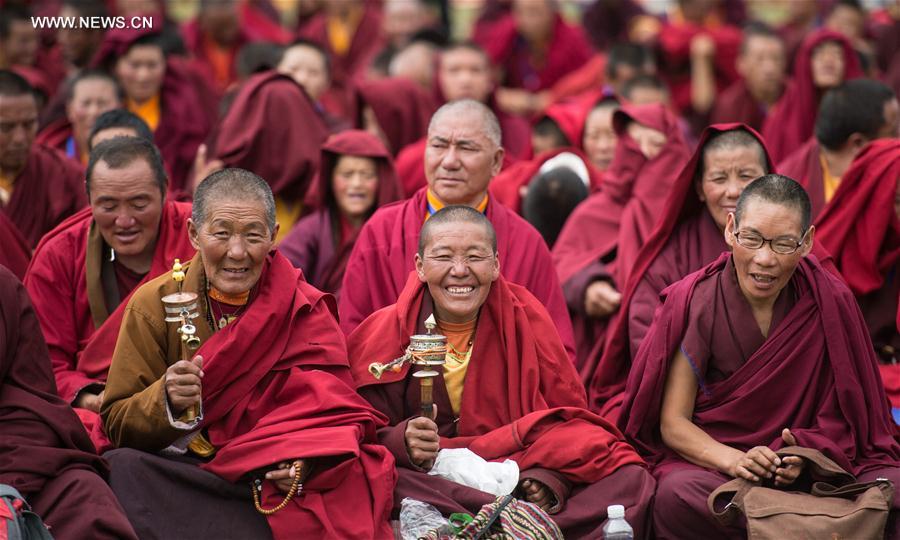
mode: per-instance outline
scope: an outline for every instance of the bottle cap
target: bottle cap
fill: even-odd
[[[625,509],[623,505],[610,505],[607,509],[608,519],[620,519],[625,517]]]

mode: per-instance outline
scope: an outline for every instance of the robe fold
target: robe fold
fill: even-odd
[[[467,448],[488,461],[516,460],[521,480],[529,478],[540,481],[553,491],[558,503],[552,510],[568,537],[596,537],[605,518],[602,486],[612,489],[611,475],[621,470],[630,488],[623,500],[639,538],[645,531],[648,477],[638,468],[643,462],[609,422],[585,410],[584,391],[560,340],[554,337],[554,323],[539,302],[527,289],[500,278],[491,285],[491,290],[479,313],[458,419],[454,417],[442,375],[434,380],[441,448]],[[378,380],[368,372],[369,362],[387,362],[402,354],[412,334],[421,333],[422,322],[433,309],[430,295],[415,273],[410,273],[397,303],[370,316],[349,337],[351,368],[360,393],[389,418],[389,425],[379,429],[379,439],[394,455],[403,478],[394,499],[396,509],[404,496],[441,503],[458,494],[456,505],[475,506],[479,491],[429,476],[409,460],[404,437],[407,421],[421,411],[420,392],[408,363],[398,372],[388,371]]]
[[[561,78],[590,60],[593,52],[584,34],[583,29],[566,23],[558,13],[553,24],[552,35],[545,51],[546,56],[540,65],[535,64],[529,45],[519,33],[512,15],[506,15],[494,22],[489,23],[490,30],[482,34],[476,33],[474,38],[487,53],[492,63],[503,70],[502,84],[507,87],[520,88],[533,92],[549,89]]]
[[[103,479],[108,473],[107,464],[96,453],[86,432],[68,404],[58,397],[41,330],[25,289],[10,272],[0,267],[0,433],[0,483],[11,485],[19,491],[50,528],[54,537],[60,540],[91,539],[131,539],[136,537],[116,498]]]
[[[841,34],[831,30],[821,29],[807,35],[797,53],[794,63],[793,75],[780,99],[771,108],[764,123],[762,133],[772,152],[772,158],[778,163],[799,148],[813,135],[818,107],[822,92],[815,86],[812,73],[811,58],[816,47],[826,42],[837,42],[844,50],[844,81],[863,76],[859,59],[850,42]]]
[[[253,76],[245,82],[222,121],[211,151],[216,158],[222,160],[227,166],[244,168],[257,174],[267,181],[275,195],[291,202],[302,201],[318,167],[320,146],[328,138],[328,130],[306,92],[290,77],[270,71]]]
[[[322,291],[338,295],[349,255],[359,231],[353,231],[345,236],[346,228],[341,226],[341,212],[336,201],[333,186],[333,174],[338,161],[343,155],[368,157],[376,162],[377,184],[376,198],[366,217],[370,216],[381,206],[402,199],[402,189],[395,175],[390,153],[378,138],[366,131],[350,130],[331,136],[322,148],[319,171],[307,195],[307,205],[318,210],[300,220],[291,232],[278,246],[279,251],[289,259],[295,267],[301,269],[308,282]]]
[[[80,166],[67,158],[61,153],[51,148],[35,143],[31,147],[25,167],[15,179],[12,195],[8,203],[0,208],[16,226],[31,248],[36,247],[42,236],[48,232],[68,217],[87,205],[83,172]]]
[[[682,169],[673,185],[656,228],[641,249],[622,289],[622,301],[618,312],[612,317],[604,346],[594,348],[601,356],[588,359],[592,370],[588,375],[588,402],[591,409],[615,421],[622,399],[632,359],[649,328],[662,290],[713,261],[723,252],[729,250],[722,233],[696,192],[696,176],[703,166],[703,147],[712,136],[732,130],[743,130],[754,136],[764,148],[769,172],[775,172],[764,142],[759,134],[744,124],[717,124],[709,127],[702,133],[697,146],[690,160]]]
[[[211,131],[216,115],[216,100],[212,91],[205,86],[205,79],[195,72],[194,65],[183,59],[172,56],[166,58],[165,74],[159,94],[160,104],[160,121],[154,132],[154,140],[171,174],[169,187],[171,197],[191,196],[193,189],[188,185],[197,150]],[[114,73],[115,62],[139,39],[149,35],[159,35],[163,31],[161,25],[149,28],[112,29],[106,33],[104,40],[92,61],[92,66]],[[160,25],[162,21],[154,20]]]
[[[422,189],[406,201],[389,205],[379,209],[366,223],[361,231],[348,261],[339,306],[341,327],[347,335],[372,313],[397,301],[409,273],[414,267],[414,256],[418,249],[419,234],[427,213],[426,189]],[[496,230],[502,274],[510,281],[524,286],[546,306],[570,355],[574,356],[574,344],[571,327],[561,290],[552,265],[550,254],[542,237],[533,227],[516,214],[494,200],[490,200],[485,211],[486,216]]]
[[[665,202],[680,170],[689,157],[677,120],[664,106],[656,104],[637,106],[627,105],[614,113],[614,125],[619,136],[616,153],[610,168],[604,174],[600,190],[581,203],[572,213],[563,228],[553,249],[554,263],[565,292],[576,333],[577,367],[586,383],[594,369],[587,361],[592,356],[598,357],[591,349],[603,342],[608,319],[590,319],[584,311],[585,290],[594,280],[608,280],[620,291],[625,285],[628,273],[635,263],[638,251],[649,236],[665,208]],[[667,134],[667,141],[658,155],[649,160],[642,154],[636,142],[625,133],[625,124],[630,119]]]
[[[763,103],[757,101],[750,92],[744,80],[739,80],[717,95],[710,116],[710,124],[727,123],[742,123],[757,131],[761,131],[766,117],[768,107]]]
[[[797,297],[788,313],[756,350],[743,350],[747,357],[726,379],[705,384],[701,378],[692,421],[718,442],[746,451],[760,444],[776,449],[782,447],[781,430],[789,427],[800,445],[818,449],[855,476],[877,468],[900,466],[900,448],[878,372],[877,363],[862,315],[848,286],[821,266],[815,256],[806,256],[800,263],[790,281]],[[662,400],[671,360],[694,321],[705,312],[694,313],[696,306],[730,315],[732,335],[742,336],[754,321],[749,306],[725,306],[719,294],[700,302],[691,300],[700,291],[716,291],[724,280],[731,280],[741,296],[729,254],[725,255],[663,291],[663,302],[630,371],[619,426],[653,467],[657,476],[668,467],[677,467],[687,462],[663,443],[659,429]],[[730,356],[722,351],[711,350],[710,355]],[[712,340],[727,340],[728,336],[712,335]]]
[[[0,265],[4,266],[14,274],[19,280],[24,279],[27,268],[31,258],[31,249],[25,241],[18,229],[4,213],[0,211]]]
[[[25,279],[25,285],[32,298],[47,344],[59,394],[70,405],[84,388],[105,383],[125,308],[131,294],[121,299],[117,306],[108,306],[113,300],[106,297],[104,283],[116,283],[112,264],[104,271],[103,257],[107,254],[107,247],[94,222],[91,209],[87,208],[74,215],[44,237],[37,249]],[[139,286],[171,269],[175,257],[188,262],[195,252],[189,241],[186,222],[191,212],[190,204],[166,201],[163,205],[155,251],[149,271],[140,282]],[[76,409],[100,454],[110,448],[110,443],[103,432],[98,414],[84,409]]]
[[[377,445],[376,431],[385,420],[354,392],[344,341],[334,317],[334,300],[306,283],[302,275],[279,253],[271,252],[245,311],[226,327],[213,334],[207,315],[206,295],[201,292],[197,325],[202,344],[197,354],[204,358],[202,420],[199,425],[217,451],[213,458],[199,467],[235,484],[252,485],[243,481],[282,462],[304,458],[315,466],[302,491],[285,509],[267,517],[274,538],[385,538],[391,535],[388,517],[395,478],[393,460],[385,449]],[[165,323],[161,296],[178,290],[170,276],[164,274],[141,287],[128,303],[110,372],[102,413],[108,435],[117,445],[152,451],[167,447],[187,432],[173,428],[166,416],[165,369],[180,359],[180,339],[173,326]],[[206,286],[199,254],[188,266],[182,289],[195,292]],[[265,480],[260,502],[269,509],[285,496]]]
[[[780,173],[793,179],[803,186],[809,196],[811,205],[811,216],[814,221],[826,204],[825,198],[824,177],[821,158],[821,148],[817,139],[813,136],[799,148],[777,165]]]
[[[385,142],[395,157],[404,147],[415,142],[425,136],[431,116],[437,108],[431,96],[416,84],[408,80],[400,78],[385,79],[361,82],[358,86],[359,97],[361,101],[359,112],[361,116],[363,104],[371,107],[380,128],[387,140]],[[361,122],[356,126],[360,129],[365,129]]]
[[[900,141],[887,139],[873,142],[862,150],[844,176],[833,198],[815,221],[816,239],[832,253],[836,265],[859,302],[874,346],[881,360],[880,366],[889,397],[895,408],[900,408],[900,373],[894,363],[900,344],[897,322],[898,316],[898,295],[900,291],[900,224],[895,213],[895,186],[900,175]]]
[[[67,117],[62,117],[46,125],[37,135],[35,142],[55,149],[65,154],[79,164],[81,164],[81,151],[75,142],[72,126]]]

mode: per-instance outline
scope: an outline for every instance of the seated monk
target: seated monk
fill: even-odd
[[[348,337],[352,371],[360,393],[389,418],[389,425],[379,430],[379,440],[395,455],[399,477],[394,499],[395,516],[405,496],[432,504],[445,515],[456,512],[476,513],[482,505],[493,501],[494,495],[428,473],[443,448],[467,448],[487,461],[514,460],[520,470],[513,494],[548,511],[567,538],[598,538],[609,504],[623,504],[638,539],[649,533],[647,516],[655,484],[635,452],[611,423],[585,410],[585,393],[546,310],[528,290],[501,277],[496,235],[487,217],[467,206],[451,206],[436,213],[422,226],[415,263],[397,303],[370,316]],[[446,362],[433,381],[434,415],[422,417],[421,391],[407,363],[398,371],[387,370],[378,380],[369,371],[370,362],[386,363],[401,355],[413,334],[422,334],[422,323],[433,313],[439,333],[447,336]]]
[[[806,486],[811,479],[801,457],[778,458],[773,451],[793,444],[818,450],[864,482],[880,477],[900,482],[900,447],[877,369],[877,360],[856,300],[844,283],[822,267],[815,256],[810,256],[815,228],[810,225],[810,201],[802,187],[788,177],[769,174],[746,186],[725,226],[725,238],[733,253],[722,254],[717,260],[666,289],[664,299],[631,369],[619,424],[650,464],[659,483],[654,508],[654,527],[659,538],[746,538],[742,523],[722,527],[707,508],[707,495],[727,480],[739,478],[790,489],[797,481]],[[891,519],[886,538],[898,538],[900,521]]]
[[[585,382],[589,381],[595,367],[587,359],[599,357],[592,349],[602,346],[607,325],[612,315],[618,310],[628,273],[635,262],[638,250],[651,233],[664,208],[664,204],[678,172],[690,156],[674,114],[661,104],[638,105],[626,105],[614,113],[613,122],[618,138],[616,154],[609,168],[604,174],[600,190],[590,196],[571,213],[553,248],[553,256],[574,325],[577,353],[577,367]]]
[[[118,137],[99,144],[92,152],[86,175],[86,184],[90,205],[61,224],[43,238],[37,249],[25,280],[50,351],[50,358],[60,396],[76,408],[100,453],[110,448],[98,417],[106,379],[126,304],[138,286],[169,270],[175,258],[187,261],[195,254],[186,233],[186,221],[190,214],[190,205],[166,199],[167,180],[159,152],[151,141],[132,137]]]
[[[421,189],[406,201],[381,208],[364,225],[348,261],[339,306],[342,329],[348,334],[370,314],[397,301],[412,268],[422,223],[444,206],[464,204],[485,213],[498,233],[498,251],[507,263],[503,271],[508,281],[525,286],[546,306],[554,321],[566,348],[574,353],[571,327],[558,281],[553,270],[549,252],[540,235],[524,220],[489,196],[488,185],[500,169],[505,151],[500,145],[501,133],[497,119],[485,105],[471,99],[444,104],[432,117],[429,127],[425,163],[428,188]]]
[[[0,209],[18,229],[21,235],[32,249],[37,245],[42,236],[72,214],[84,207],[86,203],[83,188],[81,167],[67,158],[60,152],[35,142],[39,110],[34,89],[20,76],[10,71],[0,70],[0,124],[3,128],[0,138]]]
[[[779,170],[799,182],[809,194],[812,205],[812,215],[814,220],[834,195],[845,173],[850,167],[856,155],[872,140],[900,136],[900,105],[892,89],[881,82],[869,79],[854,79],[828,91],[822,99],[815,125],[815,135],[778,165]]]
[[[36,141],[63,152],[69,158],[82,165],[87,166],[89,154],[88,136],[97,118],[103,113],[121,106],[122,94],[120,87],[113,77],[102,71],[86,69],[81,71],[66,85],[66,97],[65,116],[44,127],[38,135]]]
[[[118,449],[107,453],[112,472],[110,482],[140,536],[146,538],[388,538],[391,534],[388,518],[395,479],[392,456],[377,443],[376,432],[385,422],[353,389],[344,339],[335,319],[332,298],[310,286],[282,255],[272,250],[277,229],[274,198],[265,180],[242,169],[225,169],[208,176],[197,188],[187,232],[198,253],[180,272],[167,273],[139,287],[126,306],[101,409],[106,432]],[[162,297],[182,291],[199,294],[192,324],[201,344],[194,355],[182,343],[177,324],[167,323]]]
[[[900,203],[897,189],[900,185],[900,143],[895,139],[873,142],[863,149],[845,175],[833,198],[816,220],[817,240],[833,255],[835,264],[844,276],[849,287],[857,298],[879,361],[879,365],[888,395],[895,410],[900,409],[900,366],[897,362],[900,349],[900,333],[898,329],[898,299],[900,293]],[[896,185],[890,190],[891,181]]]
[[[301,219],[278,248],[296,267],[302,270],[306,280],[318,289],[338,296],[348,258],[361,228],[367,219],[381,206],[402,199],[402,189],[395,176],[390,155],[382,142],[375,136],[365,131],[351,130],[331,136],[322,148],[319,172],[311,190],[313,205],[317,210]]]
[[[58,397],[40,328],[24,287],[6,268],[0,266],[0,434],[0,483],[16,488],[50,529],[57,540],[121,540],[137,538],[114,494],[102,479],[109,472],[105,461],[98,456],[87,434],[67,403]],[[1,534],[8,534],[5,523]]]

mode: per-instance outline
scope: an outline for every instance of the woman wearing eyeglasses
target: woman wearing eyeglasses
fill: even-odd
[[[770,173],[748,184],[726,219],[724,239],[732,251],[663,291],[663,302],[635,358],[626,389],[619,426],[649,464],[658,483],[653,524],[658,538],[744,538],[744,524],[721,525],[707,508],[707,497],[714,489],[734,477],[782,490],[815,478],[799,456],[778,457],[774,450],[795,445],[817,449],[863,482],[881,477],[900,482],[900,449],[862,313],[847,285],[827,271],[811,253],[816,232],[810,221],[810,199],[802,187],[790,178]],[[897,520],[891,518],[885,538],[900,538]]]

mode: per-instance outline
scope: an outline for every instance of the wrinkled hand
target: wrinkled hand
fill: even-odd
[[[520,483],[519,487],[526,501],[536,504],[543,510],[547,512],[556,505],[556,500],[551,490],[545,485],[537,480],[529,479],[525,479]]]
[[[436,423],[429,418],[423,417],[418,417],[408,421],[405,433],[406,448],[412,463],[421,468],[426,470],[430,470],[436,459],[440,448],[438,430]]]
[[[792,485],[802,473],[805,467],[805,460],[798,456],[787,456],[782,459],[782,465],[776,470],[775,485],[781,487]],[[797,442],[795,438],[788,428],[785,428],[782,433],[782,438],[786,446],[796,446]]]
[[[88,410],[99,414],[102,403],[102,401],[105,391],[101,391],[98,395],[90,392],[81,392],[74,404],[74,407]]]
[[[183,411],[201,402],[201,380],[204,375],[202,368],[203,358],[198,355],[190,361],[182,360],[175,363],[168,368],[165,375],[165,387],[168,399],[173,415],[180,416]]]
[[[588,316],[594,318],[601,318],[609,316],[617,310],[621,302],[622,296],[608,281],[595,281],[588,286],[585,293],[585,311]]]
[[[220,160],[216,159],[208,161],[208,149],[205,144],[201,144],[198,149],[194,162],[193,168],[192,191],[196,189],[201,182],[209,175],[224,168],[225,164]]]
[[[763,446],[758,446],[753,448],[741,456],[733,463],[728,472],[732,476],[736,478],[742,478],[752,482],[759,482],[764,478],[772,478],[778,468],[782,463],[781,459],[770,448]]]
[[[268,472],[265,475],[266,480],[271,480],[282,493],[288,493],[293,482],[294,476],[296,472],[293,466],[293,461],[289,462],[282,462],[278,464],[276,469]],[[300,479],[301,484],[308,476],[308,468]],[[300,462],[302,468],[303,460],[295,460]]]
[[[633,139],[637,144],[642,154],[648,159],[652,159],[658,155],[662,150],[667,140],[666,135],[657,130],[632,121],[626,128],[627,135]]]
[[[715,54],[716,50],[715,41],[708,35],[702,34],[692,38],[690,45],[690,53],[693,59],[711,59]]]

